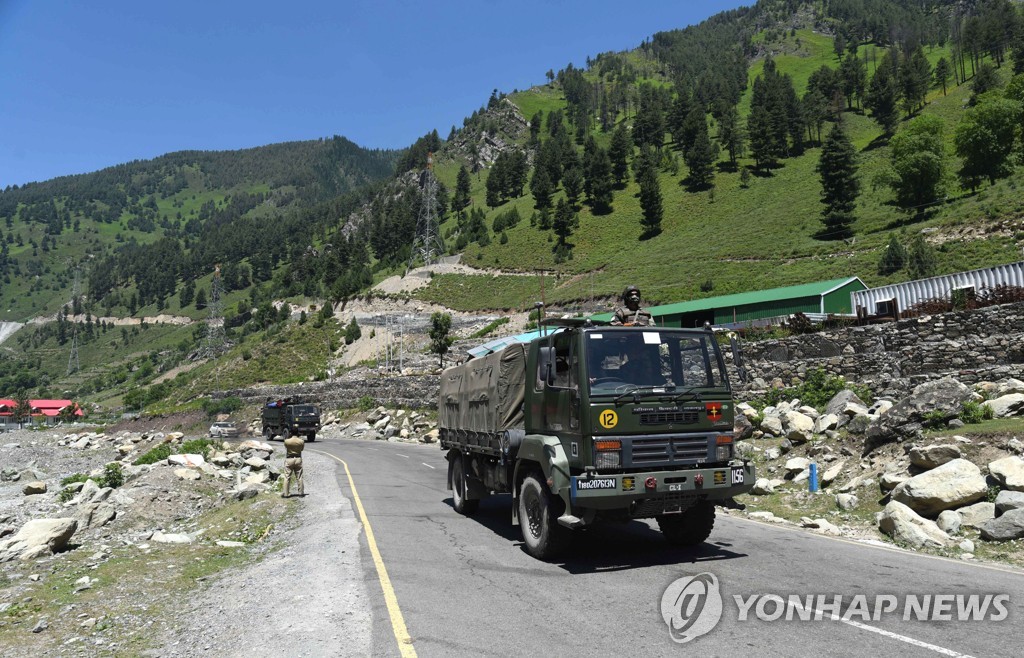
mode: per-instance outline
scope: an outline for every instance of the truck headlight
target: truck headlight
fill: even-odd
[[[617,468],[621,466],[621,441],[617,440],[596,440],[594,444],[595,450],[595,467],[599,469],[608,468]]]
[[[716,437],[716,461],[721,462],[729,461],[732,457],[733,447],[733,437],[730,435],[720,435]]]

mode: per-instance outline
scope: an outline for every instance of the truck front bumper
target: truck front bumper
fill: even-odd
[[[749,492],[756,481],[754,463],[734,461],[726,465],[691,470],[651,471],[642,473],[586,476],[571,476],[569,495],[573,508],[587,508],[599,510],[628,509],[636,510],[647,508],[669,511],[677,500],[679,504],[674,507],[686,507],[693,501],[701,498],[713,501],[729,499],[737,495]]]

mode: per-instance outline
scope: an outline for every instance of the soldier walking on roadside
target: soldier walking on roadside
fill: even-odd
[[[282,493],[282,497],[289,497],[292,480],[294,478],[296,482],[299,496],[304,496],[303,469],[303,461],[301,455],[305,445],[305,441],[298,435],[287,437],[284,442],[286,453],[286,472],[284,485]]]

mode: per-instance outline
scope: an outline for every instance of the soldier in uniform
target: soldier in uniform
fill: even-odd
[[[640,306],[641,296],[640,289],[633,285],[628,285],[622,293],[622,298],[623,305],[616,308],[610,324],[622,326],[645,326],[652,325],[653,323],[651,314]]]
[[[299,496],[304,496],[303,469],[303,462],[301,454],[305,446],[305,442],[302,437],[293,435],[285,439],[284,443],[286,451],[286,472],[284,485],[282,493],[282,497],[289,497],[292,479],[294,478],[296,482]]]

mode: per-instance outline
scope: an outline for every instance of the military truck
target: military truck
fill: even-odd
[[[263,406],[261,411],[262,433],[265,440],[271,440],[278,435],[283,441],[293,435],[303,435],[308,442],[315,442],[316,434],[321,428],[321,418],[320,409],[314,404],[296,402],[290,398],[280,399],[269,398]]]
[[[516,343],[443,371],[439,399],[439,443],[448,460],[447,480],[456,512],[469,515],[476,511],[481,499],[493,494],[512,494],[512,523],[520,525],[527,552],[540,559],[555,558],[567,548],[573,531],[603,520],[656,519],[665,538],[673,545],[694,546],[706,540],[713,528],[716,504],[730,504],[734,496],[750,491],[756,479],[753,463],[735,457],[733,430],[734,405],[722,353],[711,329],[610,326],[582,319],[544,321],[551,331],[526,343]]]

